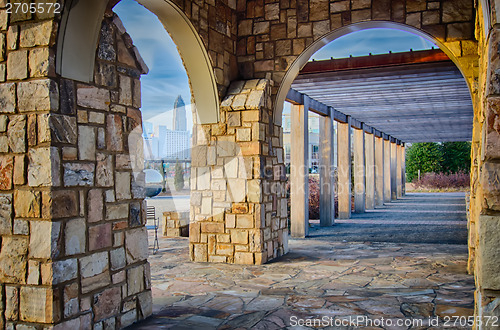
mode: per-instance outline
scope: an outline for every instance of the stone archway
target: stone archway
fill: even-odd
[[[57,29],[62,17],[52,14],[8,15],[3,7],[0,22],[1,43],[0,88],[0,201],[1,268],[0,300],[9,304],[0,304],[0,327],[19,324],[58,325],[62,327],[120,327],[148,315],[148,270],[146,258],[140,246],[127,252],[113,242],[133,242],[142,230],[140,198],[127,198],[136,185],[105,181],[118,165],[121,180],[130,172],[123,141],[127,131],[140,123],[132,90],[139,78],[122,72],[124,96],[115,88],[75,82],[56,74],[55,56],[64,30]],[[424,1],[420,0],[326,1],[321,0],[245,1],[206,0],[202,1],[175,1],[186,26],[197,32],[204,47],[213,72],[207,74],[211,100],[211,120],[197,128],[196,139],[198,164],[192,167],[206,175],[199,189],[200,212],[193,215],[201,220],[194,248],[225,257],[225,261],[260,264],[287,252],[286,197],[284,193],[282,133],[280,123],[273,120],[277,94],[286,72],[305,49],[338,28],[365,21],[383,21],[407,24],[423,31],[440,41],[455,55],[466,77],[474,77],[473,98],[477,104],[474,123],[473,178],[471,205],[471,250],[477,257],[471,265],[477,276],[477,315],[498,314],[500,292],[498,255],[499,183],[498,149],[500,132],[498,127],[500,89],[497,75],[499,34],[496,28],[496,11],[477,22],[480,62],[475,37],[473,0]],[[225,157],[234,160],[237,145],[241,151],[246,171],[231,167],[234,183],[244,190],[244,202],[236,203],[229,199],[215,201],[211,187],[226,187],[219,171],[225,171]],[[107,216],[92,223],[95,238],[103,234],[104,241],[92,241],[92,256],[81,252],[81,241],[87,243],[85,221]],[[98,37],[94,34],[79,40],[82,52],[94,52],[83,71],[88,82]],[[91,32],[99,28],[105,11],[99,0],[78,2],[93,11]],[[67,22],[78,30],[91,27],[71,16]],[[104,186],[90,188],[87,184],[98,175]],[[89,151],[88,138],[95,139],[99,155]],[[216,217],[210,216],[214,206],[224,211]],[[151,6],[163,4],[163,0],[143,1]],[[114,269],[112,261],[129,263]],[[133,231],[124,233],[129,222],[133,223]],[[109,223],[116,232],[110,240]],[[103,287],[91,287],[98,278]],[[105,152],[98,145],[109,145],[111,149]],[[108,125],[111,134],[102,140]],[[74,184],[77,177],[82,178],[82,185]]]
[[[436,38],[424,31],[416,28],[412,26],[395,22],[381,21],[366,21],[345,26],[332,31],[321,38],[316,40],[303,51],[293,62],[288,68],[282,80],[277,93],[275,107],[275,121],[281,121],[277,117],[281,116],[283,104],[287,94],[294,80],[297,76],[299,72],[307,63],[314,53],[327,44],[338,38],[357,31],[376,28],[393,28],[415,34],[436,44],[455,64],[462,73],[469,87],[471,94],[473,93],[473,82],[474,78],[467,67],[470,62],[464,65],[459,59],[462,55],[460,49],[451,49],[447,47],[445,43]],[[477,56],[474,60],[478,60]]]
[[[138,0],[138,2],[157,16],[173,39],[177,46],[189,78],[193,97],[196,105],[199,122],[204,124],[215,123],[219,120],[219,103],[218,88],[213,67],[204,44],[190,20],[179,7],[170,1],[158,0]],[[68,1],[61,22],[61,30],[58,36],[58,45],[56,70],[62,77],[84,82],[89,82],[93,80],[95,48],[101,27],[100,23],[108,4],[103,1]]]

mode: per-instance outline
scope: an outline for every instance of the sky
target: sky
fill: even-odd
[[[177,48],[157,17],[148,10],[132,0],[123,0],[113,8],[122,21],[144,60],[149,68],[149,73],[141,77],[142,106],[141,110],[145,121],[149,121],[172,128],[173,106],[176,98],[180,94],[186,104],[188,129],[192,127],[192,117],[189,104],[191,99],[188,78],[180,57]]]
[[[150,70],[148,74],[141,77],[142,91],[142,108],[143,120],[172,127],[173,105],[177,96],[181,95],[186,104],[188,129],[191,130],[192,124],[192,118],[190,107],[191,96],[187,75],[176,47],[172,40],[156,16],[133,0],[123,0],[113,9],[119,16]],[[429,49],[436,46],[425,39],[404,31],[393,29],[371,29],[355,32],[339,38],[328,44],[315,53],[311,58],[316,60],[354,56],[365,56],[370,53],[377,54],[414,50]],[[285,112],[290,108],[285,104]]]

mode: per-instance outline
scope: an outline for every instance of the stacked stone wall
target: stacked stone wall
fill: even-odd
[[[109,15],[104,19],[97,51],[94,82],[87,84],[58,78],[54,68],[55,22],[49,17],[33,17],[28,21],[21,21],[11,14],[9,27],[3,9],[0,20],[2,56],[0,94],[0,196],[1,202],[0,225],[1,245],[0,256],[1,328],[58,324],[57,328],[108,329],[121,328],[151,314],[152,308],[147,239],[143,189],[141,185],[142,155],[140,100],[140,76],[145,68],[131,40],[117,17]]]
[[[205,262],[224,262],[246,264],[261,264],[287,253],[288,230],[287,225],[287,205],[283,156],[282,128],[273,124],[270,97],[270,82],[266,80],[235,81],[230,87],[228,93],[221,105],[221,123],[210,125],[198,125],[193,137],[191,198],[190,249],[191,260]]]
[[[478,8],[478,23],[476,33],[479,43],[480,66],[479,93],[474,109],[474,128],[472,146],[471,191],[469,231],[469,272],[474,273],[476,282],[475,301],[476,305],[475,312],[476,317],[482,316],[483,323],[487,320],[484,316],[493,316],[500,317],[500,264],[500,146],[500,81],[498,71],[500,67],[500,31],[496,26],[495,7],[491,6],[492,27],[484,26],[481,7]],[[484,323],[480,326],[476,322],[476,328],[493,329],[498,327],[490,323]]]
[[[269,1],[257,0],[247,1],[239,0],[237,4],[238,22],[238,39],[236,51],[240,75],[245,78],[266,78],[274,80],[273,99],[276,94],[285,74],[297,57],[316,41],[325,37],[332,31],[355,23],[371,21],[384,21],[400,23],[416,28],[427,33],[447,47],[460,64],[460,68],[470,84],[477,76],[477,44],[474,38],[474,0],[375,0],[371,1],[361,0],[293,0]]]

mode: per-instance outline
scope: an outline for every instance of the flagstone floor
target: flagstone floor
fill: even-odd
[[[188,262],[188,238],[160,239],[160,252],[150,256],[153,289],[154,315],[130,329],[306,329],[312,328],[345,329],[470,329],[470,326],[460,326],[460,321],[464,324],[467,316],[473,315],[473,299],[474,283],[473,276],[466,274],[467,246],[463,244],[444,244],[385,242],[378,242],[374,239],[363,242],[339,241],[330,241],[314,229],[312,238],[289,241],[290,253],[274,262],[259,266],[199,263]],[[410,208],[414,200],[409,198],[407,202]]]

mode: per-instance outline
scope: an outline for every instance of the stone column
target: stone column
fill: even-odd
[[[192,162],[190,242],[190,257],[192,261],[207,262],[220,262],[244,264],[262,264],[287,252],[288,231],[287,226],[287,207],[281,129],[271,123],[270,85],[268,80],[233,81],[221,106],[221,123],[209,125],[197,125],[193,135]]]
[[[306,97],[305,105],[292,105],[291,150],[291,173],[290,177],[291,183],[291,235],[294,237],[305,237],[308,235],[309,205],[309,191],[308,178],[309,174],[308,161],[308,103]]]
[[[383,206],[384,202],[384,187],[385,183],[384,176],[384,141],[382,137],[375,137],[375,206]]]
[[[123,328],[152,314],[152,303],[145,210],[143,183],[142,134],[140,79],[146,68],[138,64],[142,61],[117,17],[105,16],[99,46],[107,51],[97,52],[95,60],[95,80],[85,83],[56,77],[52,52],[56,26],[48,14],[34,21],[21,22],[26,16],[8,15],[17,24],[8,29],[12,32],[7,69],[7,83],[0,84],[0,127],[0,163],[1,183],[0,233],[2,245],[0,255],[0,300],[6,303],[6,312],[0,316],[0,323],[6,322],[6,328],[43,329],[51,328],[70,329],[108,329]]]
[[[399,144],[395,147],[397,148],[396,170],[397,198],[403,197],[402,196],[402,148],[401,144]]]
[[[397,146],[396,142],[391,142],[390,145],[391,150],[390,151],[390,178],[391,184],[390,188],[391,194],[391,200],[396,200],[397,198]]]
[[[334,162],[334,136],[333,117],[322,117],[320,119],[320,188],[320,226],[332,226],[334,222],[335,210],[334,197],[335,193]]]
[[[391,144],[390,140],[385,140],[384,138],[384,202],[390,202],[391,200]]]
[[[337,167],[338,175],[338,219],[349,219],[351,215],[351,185],[351,130],[350,117],[348,117],[347,123],[338,122],[337,131],[338,138],[337,149],[338,169]]]
[[[354,173],[354,211],[357,213],[365,213],[365,148],[364,131],[361,129],[353,129],[353,141],[354,163],[353,167]]]
[[[496,74],[500,69],[498,46],[500,42],[500,28],[495,24],[487,36],[485,43],[488,49],[482,49],[481,56],[486,58],[481,59],[479,67],[480,76],[479,97],[473,97],[474,107],[474,123],[472,144],[471,187],[469,217],[469,270],[473,268],[476,281],[475,302],[475,318],[482,316],[482,329],[495,329],[499,326],[486,325],[487,317],[499,317],[500,293],[500,264],[499,259],[500,241],[500,128],[498,124],[500,120],[500,84]],[[499,2],[494,0],[495,11],[499,11]]]
[[[365,168],[366,178],[365,183],[366,197],[365,205],[366,209],[374,209],[375,207],[375,159],[375,144],[374,135],[365,132]]]

